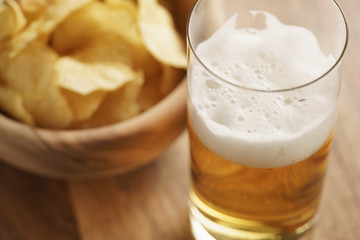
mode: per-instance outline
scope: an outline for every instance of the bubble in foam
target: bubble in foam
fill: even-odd
[[[292,100],[288,98],[287,98],[284,100],[285,104],[291,104],[292,102]]]
[[[195,64],[187,77],[195,78],[189,82],[189,93],[192,105],[189,109],[189,116],[194,130],[205,145],[220,156],[236,163],[251,167],[274,168],[289,165],[308,157],[323,145],[331,133],[334,125],[336,104],[332,99],[328,90],[329,84],[310,87],[305,91],[299,90],[288,92],[267,93],[250,91],[225,84],[220,80],[203,73],[204,67]],[[317,43],[316,38],[309,30],[301,27],[284,25],[269,13],[256,11],[252,14],[265,14],[266,28],[262,29],[236,29],[236,15],[231,18],[209,39],[198,46],[196,53],[211,70],[219,76],[226,79],[230,82],[250,88],[257,88],[263,90],[271,90],[282,89],[302,85],[319,76],[334,63],[334,59],[322,53]],[[298,50],[295,46],[300,46]]]
[[[210,89],[215,89],[221,87],[221,85],[217,82],[213,80],[207,80],[205,84],[206,84],[206,86]]]

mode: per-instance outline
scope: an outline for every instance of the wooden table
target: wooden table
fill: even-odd
[[[189,156],[187,132],[184,132],[167,151],[151,164],[128,174],[112,178],[88,181],[64,181],[44,178],[32,175],[13,168],[0,162],[0,240],[119,240],[160,240],[191,239],[187,211],[187,195],[189,183]],[[320,210],[320,220],[314,233],[313,240],[360,240],[360,73],[360,0],[338,0],[347,18],[351,35],[344,65],[345,80],[343,85],[340,110],[335,140],[331,154],[329,167]]]

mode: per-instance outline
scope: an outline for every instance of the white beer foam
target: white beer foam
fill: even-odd
[[[330,135],[335,125],[338,88],[337,76],[332,74],[314,84],[294,91],[276,92],[269,93],[250,91],[227,84],[207,73],[196,60],[189,72],[189,95],[191,99],[189,103],[189,116],[194,130],[202,142],[215,153],[230,161],[249,167],[272,168],[290,165],[305,159],[315,153],[326,141]],[[272,90],[288,88],[299,86],[319,77],[331,67],[335,61],[332,56],[325,56],[319,47],[315,36],[308,30],[301,27],[285,25],[280,22],[271,14],[264,12],[254,11],[252,15],[264,14],[266,18],[266,29],[236,29],[236,14],[232,17],[213,35],[197,47],[196,53],[206,66],[219,76],[241,86],[265,90]]]

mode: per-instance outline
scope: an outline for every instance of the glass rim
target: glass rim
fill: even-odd
[[[291,91],[295,90],[300,89],[313,84],[319,81],[329,74],[335,67],[339,65],[342,60],[344,55],[347,48],[349,37],[349,31],[347,22],[344,13],[339,5],[335,0],[331,0],[339,11],[341,15],[345,28],[345,40],[340,55],[336,59],[335,63],[330,66],[327,71],[324,71],[324,73],[318,77],[303,84],[293,87],[278,89],[269,89],[271,90],[247,87],[233,82],[227,79],[220,76],[210,69],[200,58],[196,53],[195,49],[191,40],[190,33],[190,23],[194,14],[196,8],[202,0],[196,0],[196,2],[192,8],[189,15],[186,26],[186,35],[188,46],[197,60],[201,65],[203,67],[212,75],[218,79],[226,83],[238,88],[255,92],[273,93]]]

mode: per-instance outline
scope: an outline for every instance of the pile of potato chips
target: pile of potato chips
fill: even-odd
[[[173,20],[168,10],[155,0],[0,0],[0,110],[18,120],[31,125],[46,128],[61,129],[90,128],[110,124],[130,118],[146,110],[158,102],[172,90],[182,78],[186,64],[186,55],[183,42],[174,28]]]

